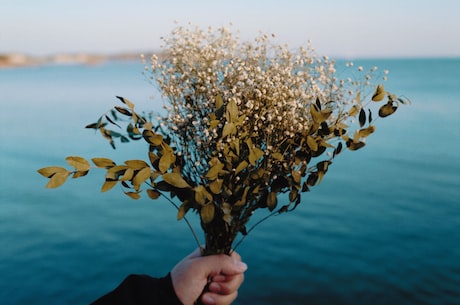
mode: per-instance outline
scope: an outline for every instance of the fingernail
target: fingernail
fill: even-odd
[[[243,271],[247,270],[248,267],[246,263],[245,265],[245,263],[241,261],[237,261],[236,264],[236,266],[237,268],[242,270]]]
[[[202,302],[206,304],[211,305],[215,304],[215,302],[214,298],[213,298],[207,294],[204,294],[202,298]]]

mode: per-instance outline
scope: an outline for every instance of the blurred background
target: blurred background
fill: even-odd
[[[115,287],[130,273],[142,273],[162,277],[183,257],[197,246],[184,222],[176,222],[176,210],[164,200],[131,200],[116,188],[107,193],[100,193],[104,173],[95,171],[84,178],[70,181],[57,190],[44,189],[46,182],[35,170],[50,165],[65,165],[65,156],[109,157],[119,163],[127,159],[147,159],[142,143],[119,145],[115,151],[99,135],[84,127],[117,104],[116,95],[127,97],[141,109],[158,110],[162,104],[160,95],[142,74],[143,67],[138,55],[160,50],[161,36],[167,36],[175,26],[174,20],[206,27],[231,26],[243,40],[251,39],[261,31],[276,34],[275,41],[295,48],[311,40],[318,53],[338,59],[339,66],[352,59],[357,67],[387,69],[391,72],[385,87],[412,100],[412,105],[402,107],[390,118],[378,121],[376,133],[368,138],[366,147],[356,152],[346,152],[337,158],[322,183],[307,194],[295,212],[272,218],[255,229],[238,249],[249,268],[236,304],[458,304],[460,300],[460,162],[458,154],[460,147],[460,25],[458,1],[343,1],[168,1],[16,1],[1,1],[0,13],[0,304],[87,304]],[[195,216],[190,217],[197,231],[201,232]]]

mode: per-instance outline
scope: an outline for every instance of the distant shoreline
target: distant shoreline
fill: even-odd
[[[58,65],[98,65],[110,61],[127,61],[138,60],[140,61],[142,53],[124,53],[109,55],[82,53],[64,53],[47,56],[31,56],[21,53],[9,53],[5,54],[0,54],[0,69],[5,68],[16,68],[57,64]],[[152,54],[156,52],[146,52],[143,54]]]

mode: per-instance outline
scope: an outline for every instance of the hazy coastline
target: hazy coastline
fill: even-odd
[[[134,53],[102,54],[80,53],[62,53],[44,56],[33,56],[18,52],[16,53],[0,53],[0,68],[14,68],[46,65],[55,64],[70,65],[74,64],[85,65],[98,65],[110,61],[140,60],[141,53]],[[143,54],[152,54],[156,52],[143,52]]]

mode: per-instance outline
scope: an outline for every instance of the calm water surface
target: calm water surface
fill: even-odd
[[[413,100],[412,106],[401,108],[393,117],[378,122],[378,132],[368,139],[368,148],[355,152],[346,152],[335,160],[322,184],[306,194],[296,212],[273,218],[254,230],[238,250],[250,267],[236,304],[460,304],[460,90],[460,59],[415,60],[368,60],[357,63],[369,67],[375,65],[390,70],[390,81],[385,85],[388,90],[404,94]],[[84,179],[71,181],[57,191],[44,189],[46,181],[35,172],[40,167],[65,164],[64,158],[70,154],[87,157],[106,156],[121,162],[128,158],[146,158],[141,145],[125,145],[114,151],[98,136],[83,127],[116,104],[115,94],[128,97],[141,108],[152,107],[154,90],[142,77],[140,63],[115,63],[98,66],[51,66],[0,71],[1,110],[0,117],[0,304],[87,304],[119,283],[129,273],[145,273],[158,276],[163,275],[181,258],[194,249],[195,244],[184,222],[175,222],[175,210],[167,202],[144,199],[137,201],[122,197],[117,189],[101,194],[102,176],[96,171]]]

